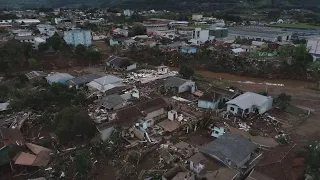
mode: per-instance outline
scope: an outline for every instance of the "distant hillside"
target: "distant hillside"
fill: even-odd
[[[22,7],[24,8],[39,7],[43,6],[48,7],[80,7],[84,6],[89,7],[111,7],[118,8],[141,9],[145,9],[143,10],[152,9],[180,10],[185,11],[209,11],[230,9],[243,10],[247,8],[299,8],[316,9],[320,7],[320,0],[273,0],[232,0],[0,0],[0,7]]]

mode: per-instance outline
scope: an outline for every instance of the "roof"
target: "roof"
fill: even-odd
[[[170,132],[174,131],[180,127],[180,126],[179,122],[175,121],[173,121],[166,119],[166,120],[159,122],[160,123],[156,124],[164,129],[164,131],[169,132]]]
[[[40,20],[36,19],[16,19],[15,21],[19,23],[25,22],[23,23],[40,23]]]
[[[34,36],[15,36],[15,39],[20,41],[23,40],[33,40],[34,38]]]
[[[29,153],[21,152],[14,158],[15,162],[15,164],[21,165],[36,166],[46,166],[49,162],[51,158],[50,157],[49,152],[45,151],[41,151],[39,154],[35,155]]]
[[[105,85],[110,84],[121,82],[124,80],[120,78],[112,75],[108,75],[94,80],[93,81],[101,85]]]
[[[0,103],[0,112],[8,110],[9,104],[10,103],[5,102],[7,103]]]
[[[258,107],[262,105],[272,97],[269,97],[265,96],[255,93],[251,92],[247,92],[243,94],[242,94],[231,100],[226,103],[228,104],[232,104],[236,105],[242,109],[246,109],[252,106],[253,105],[258,106]]]
[[[108,62],[114,66],[118,68],[122,68],[130,65],[133,63],[131,63],[129,58],[127,58],[116,56],[111,56],[105,61]]]
[[[30,72],[26,74],[25,74],[28,79],[30,80],[37,77],[46,77],[48,74],[42,71],[32,71]]]
[[[39,154],[41,151],[52,152],[52,150],[38,145],[30,143],[26,143],[26,146],[35,154]]]
[[[208,92],[209,93],[204,93],[204,95],[202,95],[199,99],[199,100],[213,102],[217,101],[221,96],[221,94]]]
[[[45,43],[47,41],[39,37],[35,37],[34,40],[40,43]]]
[[[86,75],[85,75],[77,77],[74,78],[69,80],[69,84],[70,83],[74,85],[79,85],[86,84],[92,81],[101,77],[100,75],[90,74]]]
[[[112,94],[114,95],[110,95],[105,97],[101,100],[101,106],[103,106],[108,109],[111,109],[118,105],[124,103],[122,102],[126,102],[125,101],[121,96],[117,94]]]
[[[256,165],[255,170],[272,178],[275,180],[297,180],[301,178],[301,177],[304,173],[306,167],[304,158],[298,157],[297,156],[297,152],[301,150],[295,146],[297,145],[295,144],[291,145],[283,145],[273,149],[271,151],[264,155],[264,158]]]
[[[258,172],[259,171],[252,170],[248,177],[247,176],[246,180],[275,180],[271,178],[266,176],[265,175]]]
[[[229,34],[243,35],[256,36],[267,37],[272,38],[276,38],[281,35],[288,35],[292,33],[290,33],[281,31],[281,29],[264,27],[258,26],[255,27],[251,26],[238,26],[236,27],[230,27],[228,28]]]
[[[59,82],[61,80],[69,80],[73,78],[75,78],[69,74],[65,73],[56,73],[52,75],[48,75],[46,78],[48,81],[53,82]]]
[[[182,85],[187,82],[189,81],[185,79],[184,79],[174,76],[172,77],[171,77],[166,80],[165,81],[165,86],[174,87],[178,87]]]
[[[216,139],[200,148],[200,151],[213,157],[216,158],[225,164],[228,164],[228,161],[237,166],[238,168],[243,162],[257,147],[256,145],[246,138],[240,135],[236,135],[228,133],[225,134],[221,136],[220,136]]]
[[[232,98],[237,94],[234,92],[232,92],[228,90],[213,86],[211,87],[210,88],[210,92],[212,92],[223,95],[223,96],[228,98]]]
[[[162,98],[157,98],[153,99],[150,100],[146,101],[145,101],[136,105],[135,105],[141,112],[148,113],[153,111],[159,109],[167,107],[167,105],[166,101]]]
[[[241,48],[236,48],[234,49],[231,50],[235,53],[238,53],[245,52],[245,50]]]
[[[1,142],[1,147],[5,146],[22,145],[24,144],[24,139],[23,135],[18,129],[4,128],[0,128]]]

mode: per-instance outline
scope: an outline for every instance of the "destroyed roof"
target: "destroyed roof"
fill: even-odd
[[[69,80],[70,83],[74,85],[79,85],[88,83],[92,81],[101,77],[100,75],[90,74],[86,75],[85,75],[77,77],[74,78]]]
[[[27,72],[26,76],[29,80],[39,77],[46,77],[48,74],[42,71],[32,71],[28,73]]]
[[[242,94],[235,98],[227,102],[227,104],[232,104],[236,105],[242,109],[246,109],[249,108],[254,105],[259,107],[260,106],[262,105],[272,97],[269,97],[265,96],[255,93],[251,92],[247,92],[243,94]]]
[[[49,162],[51,158],[50,157],[49,152],[45,151],[41,151],[39,154],[35,155],[28,153],[22,152],[17,155],[14,159],[15,160],[15,164],[21,165],[36,166],[46,166]]]
[[[133,64],[129,58],[116,56],[111,56],[105,61],[107,62],[118,68],[122,68],[130,65]]]
[[[189,159],[190,163],[191,161],[195,164],[200,164],[204,165],[204,169],[202,169],[199,173],[201,176],[206,175],[207,172],[212,172],[218,170],[218,169],[226,167],[226,166],[219,161],[217,161],[208,156],[207,155],[200,152],[197,152],[197,153],[190,157]]]
[[[200,151],[213,157],[216,158],[227,165],[229,160],[232,164],[233,164],[239,167],[248,156],[249,155],[257,148],[257,145],[256,145],[246,138],[240,135],[230,134],[232,133],[226,133],[213,141],[205,145],[200,148]]]
[[[199,100],[213,102],[217,101],[221,96],[221,94],[208,92],[209,93],[204,93],[204,95],[202,95],[199,99]]]
[[[188,83],[188,80],[173,76],[174,77],[171,77],[166,80],[165,81],[165,86],[174,87],[178,87],[186,83],[187,81]]]
[[[207,180],[232,180],[236,178],[238,174],[238,173],[239,172],[234,169],[230,169],[226,167],[225,168],[221,168],[212,172],[209,172],[203,176],[207,178]],[[263,180],[262,178],[261,180]]]
[[[24,139],[23,135],[18,129],[4,128],[0,128],[0,133],[1,137],[0,146],[1,146],[0,148],[4,146],[23,145],[24,143]]]
[[[117,94],[112,94],[114,95],[110,95],[105,97],[101,100],[101,106],[102,106],[108,109],[111,109],[118,105],[124,103],[122,102],[126,102],[125,101],[121,96]]]
[[[105,85],[110,84],[121,82],[124,80],[120,78],[112,75],[108,75],[94,80],[93,81],[101,85]]]
[[[157,98],[153,99],[150,100],[146,101],[145,101],[136,105],[136,106],[141,112],[148,113],[153,111],[159,109],[167,107],[167,105],[166,101],[162,98]]]
[[[255,170],[252,170],[248,177],[247,176],[246,180],[275,180],[265,175],[260,173]]]
[[[304,172],[306,167],[304,158],[298,157],[296,152],[300,150],[296,148],[296,144],[292,144],[294,145],[283,145],[273,149],[265,155],[263,159],[256,165],[255,170],[272,178],[275,180],[296,180],[300,179]]]
[[[52,150],[38,145],[30,143],[26,143],[26,145],[30,150],[31,151],[35,154],[38,154],[42,151],[51,152]]]

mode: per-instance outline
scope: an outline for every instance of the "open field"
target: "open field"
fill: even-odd
[[[304,29],[320,29],[320,26],[308,24],[306,23],[299,23],[297,24],[280,24],[270,25],[273,27],[285,28],[289,28]]]

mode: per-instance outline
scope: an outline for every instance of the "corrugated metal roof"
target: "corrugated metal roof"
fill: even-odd
[[[204,146],[200,148],[200,151],[209,155],[213,157],[217,157],[218,159],[228,165],[228,161],[237,166],[238,166],[257,148],[257,145],[256,145],[246,138],[240,135],[236,135],[228,133],[223,135],[218,137],[218,138]]]
[[[226,104],[232,104],[236,105],[242,109],[245,109],[249,108],[254,105],[256,106],[260,106],[270,99],[271,97],[264,96],[256,93],[251,92],[247,92],[243,94],[242,94],[235,98],[227,102]]]
[[[92,81],[101,77],[100,75],[90,74],[89,75],[85,75],[77,77],[74,78],[69,80],[70,83],[74,85],[79,85],[88,83]]]
[[[177,77],[171,77],[166,80],[165,81],[165,86],[172,87],[178,87],[182,85],[187,82],[188,82],[188,80]]]
[[[57,74],[50,75],[46,77],[47,80],[51,82],[58,82],[63,79],[66,80],[68,80],[74,78],[74,77],[69,74],[65,73],[55,73]]]
[[[118,105],[124,103],[122,102],[126,102],[125,101],[121,96],[117,94],[115,94],[107,96],[102,99],[101,106],[103,106],[108,109],[111,109]]]

